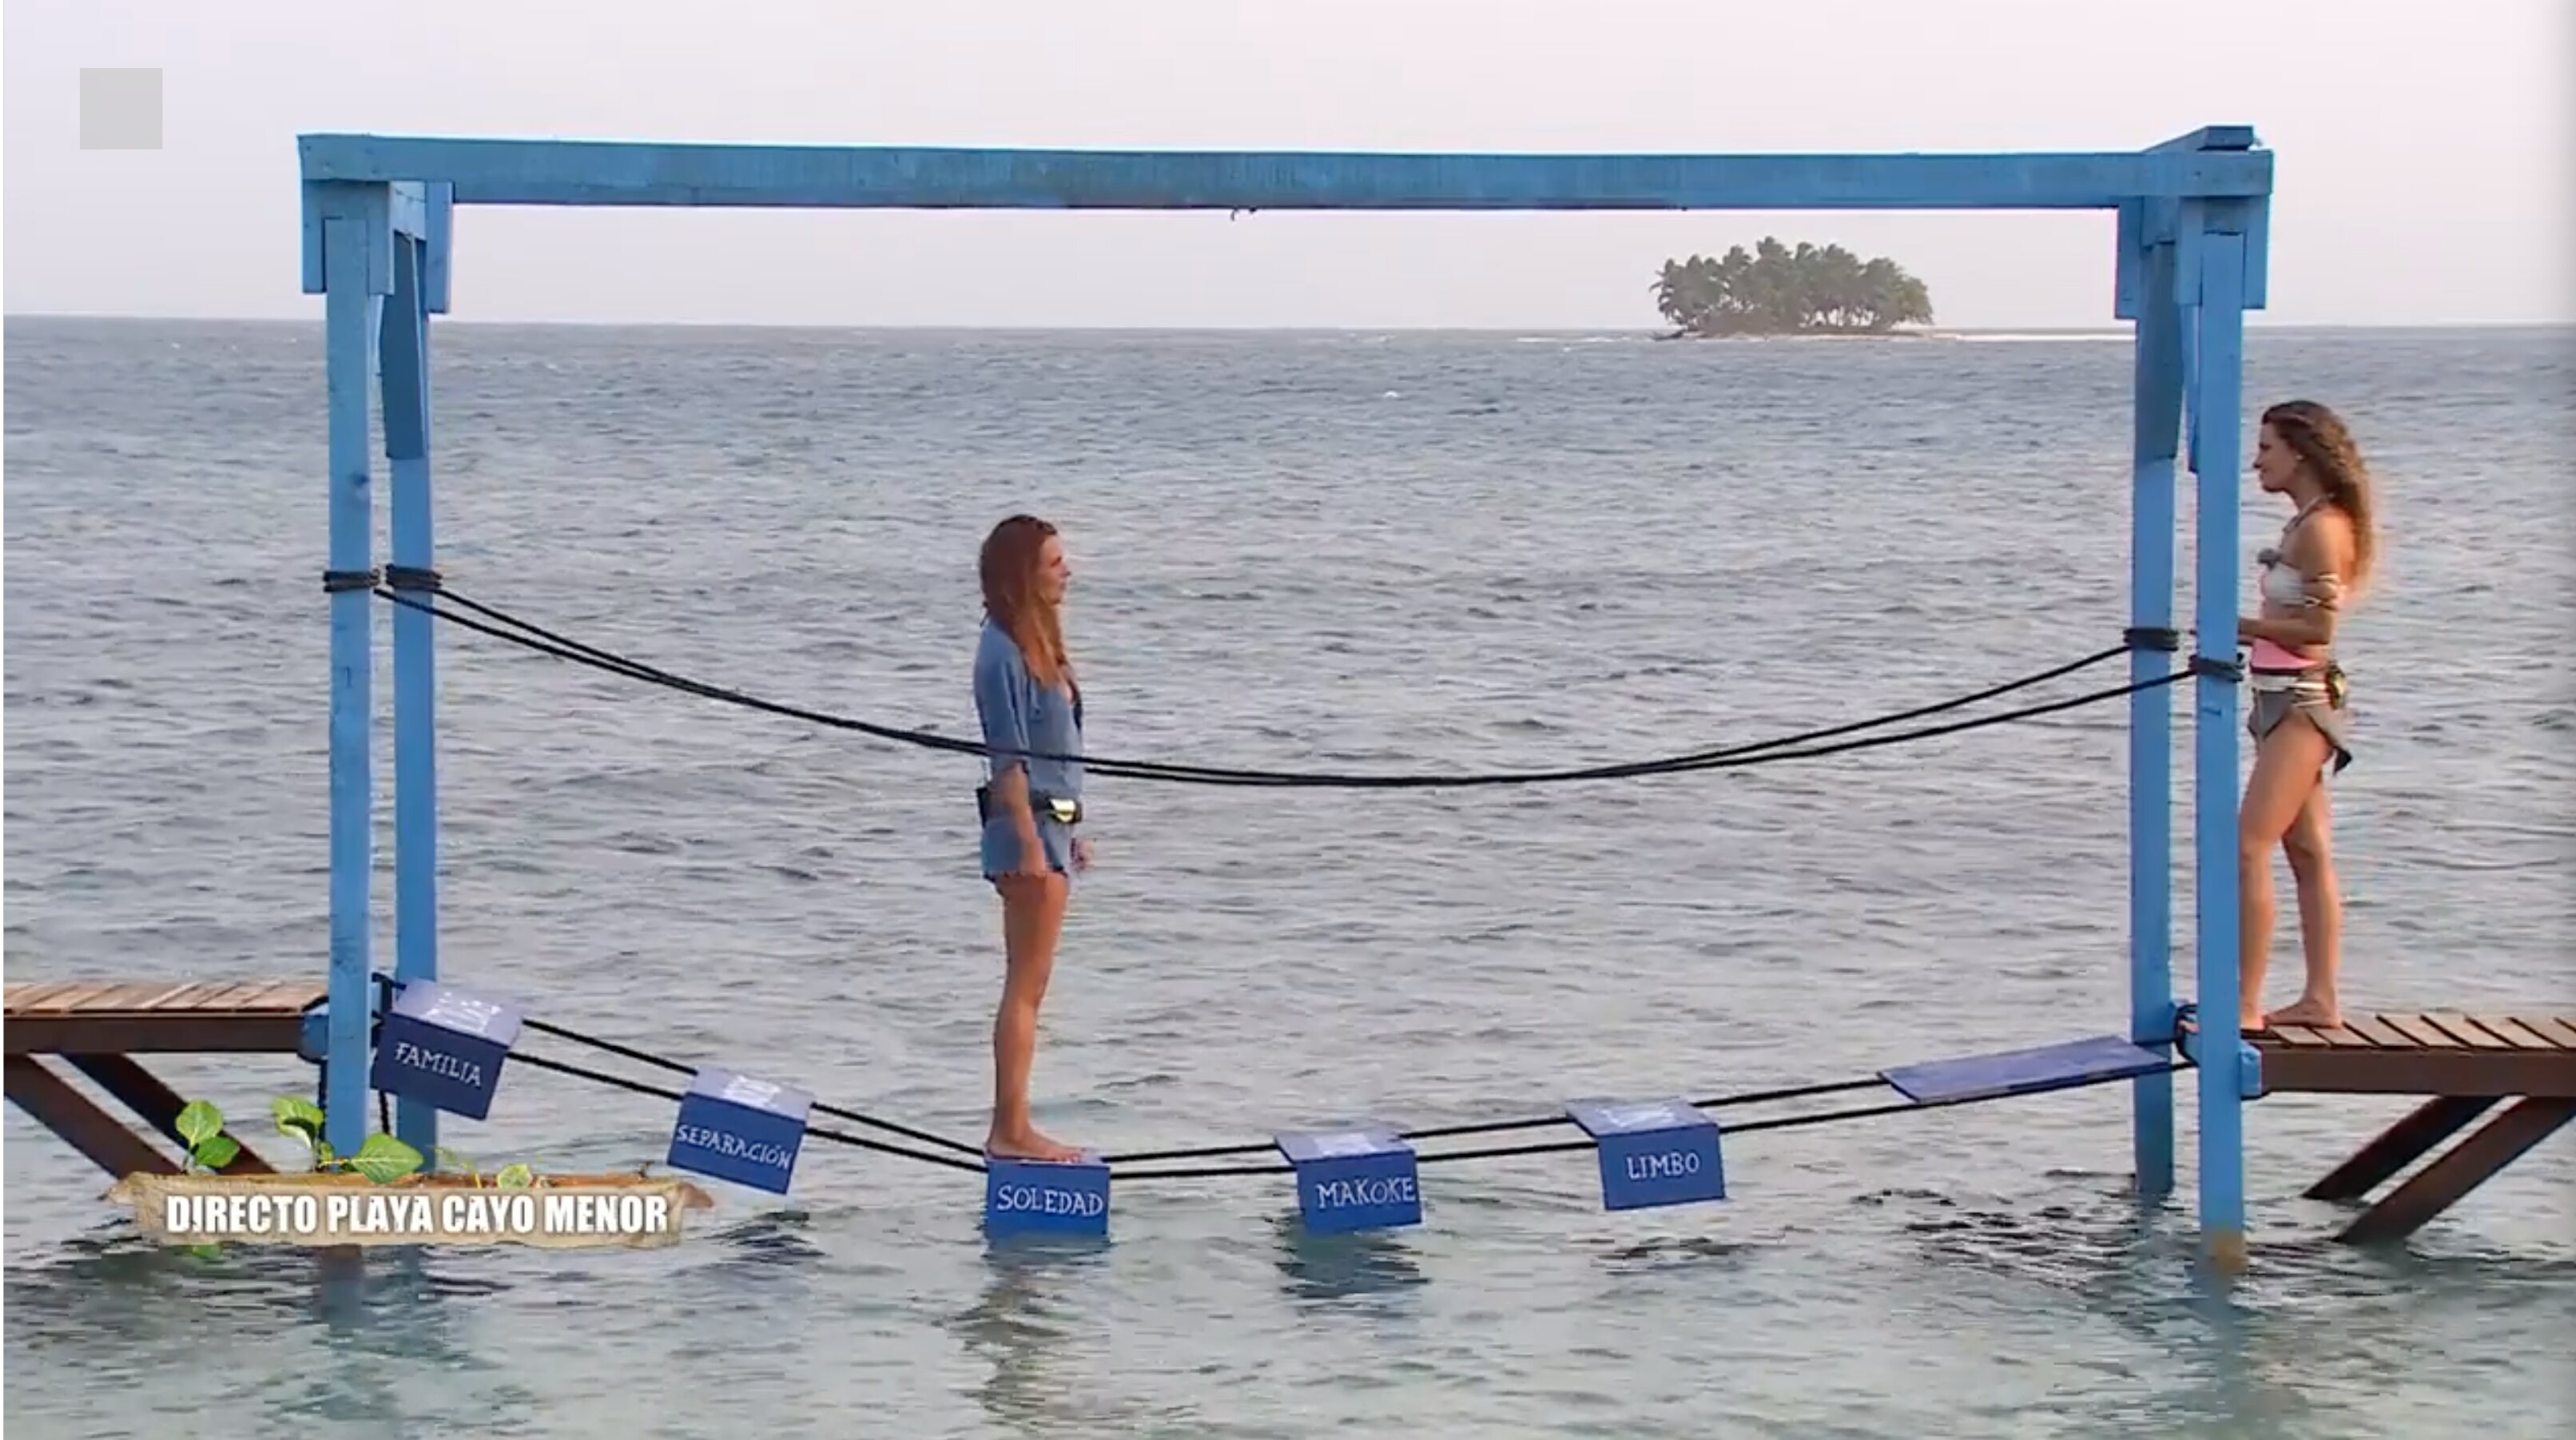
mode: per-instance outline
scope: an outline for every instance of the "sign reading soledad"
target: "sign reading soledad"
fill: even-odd
[[[389,1134],[371,1134],[353,1156],[337,1156],[321,1138],[323,1113],[309,1102],[283,1096],[270,1107],[278,1130],[307,1147],[315,1163],[305,1173],[217,1173],[241,1153],[215,1107],[201,1099],[185,1107],[176,1126],[190,1147],[188,1170],[176,1175],[128,1174],[107,1192],[111,1202],[133,1205],[136,1226],[155,1241],[209,1252],[225,1244],[320,1246],[519,1244],[557,1248],[666,1246],[682,1239],[684,1212],[713,1207],[709,1195],[685,1179],[625,1173],[541,1175],[520,1163],[487,1175],[442,1148],[438,1157],[451,1173],[423,1174],[419,1151]]]

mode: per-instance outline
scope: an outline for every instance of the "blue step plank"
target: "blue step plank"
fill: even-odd
[[[1946,1059],[1881,1070],[1878,1077],[1917,1103],[1951,1102],[2026,1094],[2126,1078],[2167,1068],[2167,1060],[2118,1036],[2104,1035],[2040,1047]]]

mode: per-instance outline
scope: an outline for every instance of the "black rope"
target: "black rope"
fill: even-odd
[[[451,601],[528,633],[520,634],[381,587],[378,596],[523,647],[635,679],[753,709],[950,753],[1074,762],[1106,776],[1216,785],[1362,788],[1376,789],[1465,787],[1629,778],[1811,758],[1942,735],[2048,714],[2167,685],[2189,677],[2188,670],[2086,693],[2066,700],[1933,727],[1818,746],[1813,742],[1955,709],[2070,674],[2129,651],[2129,642],[1966,695],[1903,711],[1762,741],[1648,760],[1563,769],[1452,775],[1367,775],[1239,769],[1080,756],[988,746],[978,741],[893,727],[776,702],[684,677],[566,637],[449,590],[440,591]]]
[[[804,1133],[811,1137],[881,1153],[980,1174],[986,1169],[980,1162],[964,1160],[950,1155],[915,1150],[830,1129],[808,1126]],[[684,1101],[685,1095],[677,1091],[538,1056],[512,1056],[522,1064],[676,1102]]]
[[[2188,1060],[2170,1060],[2148,1071],[2089,1078],[2027,1091],[1970,1094],[1929,1101],[1903,1101],[1748,1122],[1724,1127],[1728,1136],[1870,1118],[2082,1088],[2190,1068]],[[1575,1152],[1595,1148],[1597,1142],[1589,1138],[1436,1152],[1416,1156],[1419,1165]],[[1294,1173],[1294,1166],[1284,1161],[1266,1164],[1196,1166],[1133,1172],[1117,1177],[1121,1183],[1148,1180],[1218,1178]],[[1874,1081],[1850,1082],[1850,1089],[1881,1082]]]
[[[978,1158],[984,1153],[980,1147],[953,1138],[815,1100],[810,1108],[815,1112]],[[543,1021],[522,1018],[524,1027],[676,1073],[695,1074],[696,1066]]]
[[[1688,1102],[1695,1108],[1713,1111],[1881,1087],[1885,1082],[1876,1076],[1858,1079],[1721,1095]],[[1572,1117],[1561,1112],[1537,1116],[1457,1123],[1398,1131],[1399,1139],[1414,1141],[1481,1135],[1574,1124]],[[1141,1163],[1267,1153],[1275,1150],[1274,1142],[1249,1142],[1108,1154],[1103,1158],[1111,1164]]]
[[[520,1017],[523,1027],[674,1073],[695,1075],[697,1066],[658,1054],[531,1017]],[[942,1135],[818,1101],[811,1103],[812,1111],[981,1159],[982,1148]],[[390,1010],[393,997],[408,981],[379,973],[376,977],[384,1009]],[[531,1059],[542,1068],[561,1068],[558,1063]],[[577,1072],[586,1075],[596,1074],[585,1070]]]

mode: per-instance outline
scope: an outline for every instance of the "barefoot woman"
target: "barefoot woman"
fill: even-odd
[[[2368,578],[2376,550],[2370,482],[2358,449],[2338,416],[2314,402],[2292,401],[2271,407],[2262,417],[2254,465],[2262,490],[2286,497],[2296,508],[2277,545],[2258,556],[2260,611],[2239,621],[2239,639],[2250,642],[2248,723],[2257,751],[2239,815],[2241,1029],[2251,1032],[2269,1025],[2340,1025],[2337,985],[2341,915],[2331,851],[2326,768],[2339,772],[2350,760],[2344,722],[2344,676],[2331,651],[2339,608]],[[2270,861],[2276,844],[2284,852],[2297,889],[2306,981],[2297,1003],[2265,1016],[2260,1005],[2276,911]]]
[[[1083,774],[1079,763],[991,754],[982,802],[981,864],[1002,902],[1007,969],[994,1031],[995,1092],[987,1149],[990,1154],[1045,1160],[1072,1160],[1079,1152],[1038,1132],[1030,1121],[1028,1091],[1040,1007],[1049,981],[1070,887],[1070,873],[1089,867],[1089,841],[1074,836]],[[999,523],[983,544],[979,566],[985,618],[973,666],[973,691],[985,743],[995,751],[1077,756],[1081,751],[1081,699],[1064,642],[1060,614],[1070,573],[1056,528],[1033,516],[1017,515]]]

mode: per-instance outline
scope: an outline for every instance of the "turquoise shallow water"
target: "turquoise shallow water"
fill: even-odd
[[[2124,1087],[1735,1139],[1726,1205],[1605,1215],[1584,1155],[1429,1169],[1426,1226],[1332,1245],[1299,1238],[1283,1182],[1240,1178],[1122,1188],[1107,1249],[989,1251],[970,1178],[818,1144],[784,1204],[729,1187],[682,1248],[641,1254],[461,1252],[383,1258],[349,1282],[290,1252],[200,1261],[136,1242],[72,1154],[12,1109],[6,1137],[6,1419],[29,1435],[965,1435],[2541,1436],[2567,1433],[2576,1236],[2565,1135],[2399,1251],[2324,1244],[2341,1213],[2297,1193],[2405,1102],[2274,1096],[2250,1111],[2253,1266],[2225,1287],[2192,1267],[2189,1077],[2182,1078],[2184,1192],[2142,1215],[2130,1197]],[[1579,764],[1721,744],[1942,698],[2114,643],[2127,609],[2127,347],[2102,341],[1659,345],[1614,335],[992,335],[453,327],[439,334],[440,554],[455,586],[600,644],[799,704],[965,732],[974,546],[993,517],[1027,505],[1065,524],[1097,751],[1294,769]],[[1091,797],[1103,865],[1078,893],[1047,1014],[1040,1123],[1104,1149],[1226,1138],[1357,1112],[1428,1124],[1596,1093],[1705,1093],[1862,1075],[1882,1065],[2120,1029],[2126,1006],[2124,717],[2118,704],[1891,749],[1756,770],[1514,793],[1227,792],[1100,780]],[[7,976],[314,974],[325,964],[323,446],[318,334],[309,327],[10,320],[7,337]],[[833,1101],[972,1135],[980,1124],[999,931],[974,867],[970,771],[950,759],[635,686],[441,627],[442,946],[449,977],[522,996],[546,1019],[807,1083]],[[2348,410],[2385,475],[2386,577],[2347,632],[2361,758],[2337,792],[2354,1006],[2570,1006],[2570,336],[2564,332],[2265,332],[2252,343],[2249,403],[2306,392]],[[491,1124],[447,1127],[468,1154],[604,1169],[660,1155],[672,1117],[663,1103],[518,1069]],[[173,1082],[241,1113],[311,1082],[295,1061],[172,1062]],[[2188,855],[2176,894],[2177,974],[2190,976]],[[2247,486],[2247,557],[2281,517]],[[2284,917],[2277,994],[2296,984],[2295,924]],[[2116,663],[2040,694],[2116,682]]]

